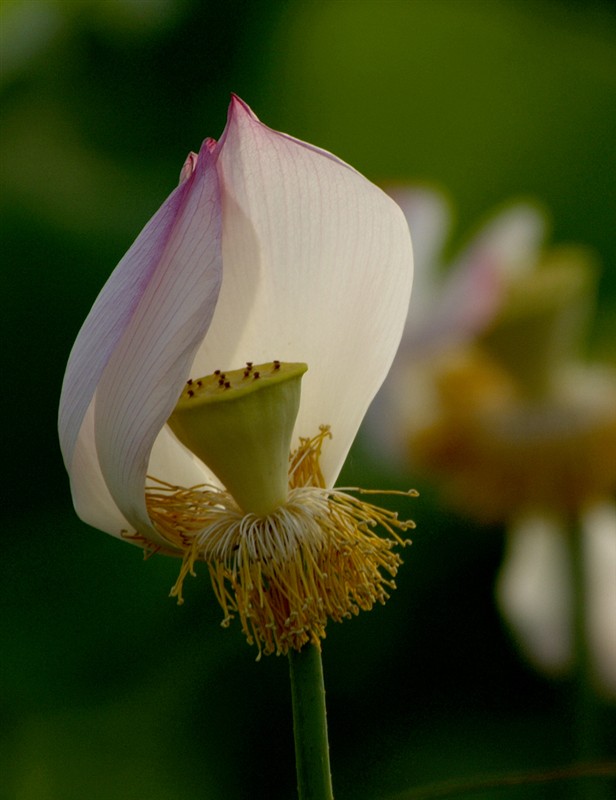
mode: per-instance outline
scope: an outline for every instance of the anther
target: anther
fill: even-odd
[[[231,383],[229,381],[225,381],[224,384],[225,391],[226,390],[231,388]]]
[[[187,393],[189,397],[193,397],[194,395],[194,391],[189,389]]]
[[[222,370],[218,369],[216,370],[215,370],[213,374],[218,376],[221,375],[221,371]]]
[[[260,374],[257,370],[253,375],[253,379],[255,380],[260,378]]]
[[[275,370],[279,370],[281,365],[280,362],[281,361],[275,360],[273,361],[274,369]]]
[[[191,386],[193,382],[192,378],[187,381],[187,385]]]

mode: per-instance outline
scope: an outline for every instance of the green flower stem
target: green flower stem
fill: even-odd
[[[300,651],[290,650],[289,655],[297,775],[299,800],[333,800],[329,753],[323,672],[320,649],[313,645],[306,645]]]

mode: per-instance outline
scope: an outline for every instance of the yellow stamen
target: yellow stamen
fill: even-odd
[[[289,464],[289,490],[286,502],[267,515],[243,512],[228,492],[209,485],[180,488],[156,480],[145,490],[150,519],[172,547],[184,553],[180,575],[171,592],[181,604],[184,577],[193,573],[196,560],[207,562],[214,590],[223,611],[225,627],[237,615],[248,641],[258,646],[259,654],[282,653],[310,642],[319,646],[329,617],[338,622],[387,599],[401,560],[393,546],[407,544],[400,534],[414,527],[413,521],[400,521],[396,513],[370,504],[348,493],[355,489],[326,489],[318,461],[324,440],[331,434],[325,425],[313,439],[301,439],[298,449],[291,454]],[[382,526],[392,538],[386,540],[375,534],[374,527]],[[401,495],[415,496],[417,492],[394,492]]]

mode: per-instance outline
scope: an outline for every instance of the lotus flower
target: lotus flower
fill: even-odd
[[[429,424],[437,407],[435,392],[435,369],[472,342],[488,326],[502,304],[508,282],[517,275],[527,273],[535,264],[545,229],[545,218],[536,206],[526,202],[507,205],[491,217],[453,260],[447,264],[444,255],[451,219],[450,207],[441,194],[432,189],[420,187],[406,188],[398,187],[390,190],[390,194],[402,208],[413,236],[414,264],[414,286],[412,302],[397,355],[383,387],[368,412],[366,427],[374,450],[399,467],[412,463],[413,455],[409,450],[406,434]]]
[[[59,419],[60,440],[77,514],[91,526],[149,549],[175,554],[183,559],[183,577],[197,559],[207,560],[227,621],[237,610],[246,633],[268,651],[282,652],[324,635],[325,618],[321,610],[294,628],[287,598],[274,608],[267,600],[278,573],[261,574],[251,560],[263,555],[269,545],[259,540],[257,557],[244,552],[247,536],[238,531],[212,555],[211,516],[224,508],[240,526],[268,516],[240,506],[214,471],[181,442],[167,423],[180,399],[193,397],[192,381],[211,374],[221,375],[248,362],[246,370],[254,380],[253,364],[267,363],[272,374],[281,362],[307,364],[297,416],[288,429],[295,454],[291,488],[311,486],[328,509],[336,494],[332,489],[363,416],[392,363],[406,317],[412,280],[412,255],[407,223],[398,206],[383,192],[334,155],[264,126],[242,100],[232,97],[226,128],[218,142],[207,138],[198,154],[190,153],[181,172],[180,183],[140,233],[103,288],[81,330],[70,355],[62,391]],[[373,564],[374,597],[362,600],[345,584],[330,616],[340,618],[383,597],[379,565]],[[279,535],[293,539],[287,558],[312,558],[320,544],[297,556],[304,540],[296,525],[291,536],[280,521]],[[260,441],[258,422],[245,435],[256,442],[249,458],[234,458],[224,469],[249,471]],[[387,552],[385,567],[393,575],[397,564],[389,545],[374,543],[375,552]],[[263,631],[250,619],[252,602],[263,609]],[[339,498],[341,503],[372,516],[373,506]],[[262,471],[255,465],[254,474],[237,480],[265,483]],[[237,587],[237,575],[247,563],[250,574],[244,586]],[[364,521],[353,523],[353,536],[363,537]],[[256,580],[259,584],[256,601],[246,586]],[[316,561],[313,580],[328,580],[320,575]],[[202,427],[207,432],[216,427],[207,420]],[[224,378],[221,389],[236,389]]]
[[[538,667],[554,674],[573,666],[573,594],[569,544],[571,519],[576,520],[586,564],[585,585],[587,632],[595,680],[605,691],[616,694],[616,504],[616,372],[605,365],[583,363],[577,352],[585,333],[595,274],[588,254],[578,248],[544,249],[545,221],[537,209],[523,202],[505,208],[488,220],[457,259],[443,271],[440,264],[448,220],[447,207],[436,193],[420,189],[392,193],[405,211],[412,232],[416,258],[416,284],[402,344],[387,381],[369,413],[367,430],[379,444],[389,445],[389,457],[434,481],[448,504],[476,520],[505,524],[508,533],[506,553],[496,584],[497,602],[522,651]]]

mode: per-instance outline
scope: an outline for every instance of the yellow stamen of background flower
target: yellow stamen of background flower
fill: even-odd
[[[527,398],[536,400],[551,392],[555,374],[574,354],[587,320],[595,278],[595,271],[588,254],[573,248],[561,248],[554,251],[539,268],[519,276],[509,284],[502,307],[488,328],[479,338],[480,344],[516,381],[518,387]]]
[[[171,546],[184,554],[180,575],[171,593],[181,604],[183,579],[193,573],[196,560],[207,562],[215,594],[224,612],[223,627],[237,615],[249,643],[256,643],[260,653],[286,654],[290,648],[299,649],[309,641],[319,646],[329,617],[337,622],[386,601],[395,585],[393,580],[402,561],[393,546],[409,543],[400,535],[415,526],[412,521],[400,521],[396,513],[365,502],[348,492],[361,490],[326,489],[318,462],[322,447],[331,432],[324,425],[315,437],[303,439],[289,458],[289,486],[287,500],[267,515],[243,512],[228,491],[205,485],[183,489],[155,480],[146,490],[146,501],[152,521]],[[383,539],[373,529],[381,525],[391,538]],[[395,493],[415,497],[415,491]]]
[[[449,502],[461,511],[485,522],[501,522],[524,509],[540,509],[562,514],[575,514],[599,499],[612,495],[616,487],[616,382],[611,374],[595,374],[590,368],[572,375],[573,380],[563,381],[559,391],[539,402],[528,402],[502,367],[478,351],[468,350],[439,367],[437,413],[432,423],[409,436],[408,447],[415,466],[438,481]]]

